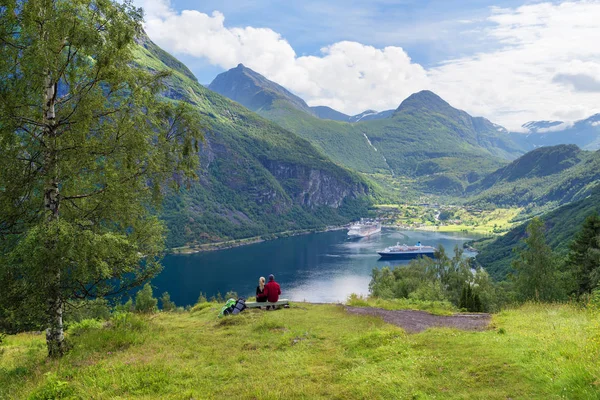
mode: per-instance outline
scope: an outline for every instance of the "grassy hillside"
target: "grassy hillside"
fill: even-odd
[[[541,216],[546,226],[546,239],[550,246],[561,254],[565,254],[571,241],[576,233],[580,228],[586,217],[595,212],[600,212],[600,190],[596,189],[589,197],[563,206]],[[486,270],[491,276],[498,280],[504,280],[508,273],[512,271],[511,262],[515,256],[513,249],[522,247],[521,241],[525,236],[526,223],[523,223],[501,236],[477,245],[481,250],[476,259]]]
[[[295,133],[308,140],[337,163],[359,172],[391,174],[390,167],[381,152],[370,144],[366,136],[351,123],[320,119],[310,115],[291,106],[286,102],[276,101],[271,108],[258,111],[261,115],[288,130]]]
[[[201,168],[198,172],[200,180],[176,195],[171,193],[166,198],[163,216],[169,228],[168,246],[173,247],[189,244],[228,240],[276,232],[320,227],[345,223],[365,213],[366,197],[370,189],[361,177],[333,163],[304,139],[249,111],[238,104],[200,85],[185,66],[146,38],[141,41],[136,53],[138,65],[153,70],[170,70],[172,74],[167,83],[168,87],[164,94],[169,99],[185,100],[193,105],[203,117],[206,128],[206,140],[200,152]]]
[[[468,332],[436,327],[418,334],[406,334],[403,330],[372,317],[349,315],[341,306],[300,304],[276,312],[247,311],[236,317],[217,319],[218,305],[206,303],[195,312],[162,313],[148,317],[120,314],[107,323],[87,323],[66,332],[73,350],[59,361],[46,360],[43,334],[37,333],[8,336],[0,348],[0,399],[188,399],[192,398],[273,399],[321,398],[326,399],[431,399],[594,399],[600,397],[600,365],[597,361],[600,354],[600,320],[593,312],[566,305],[528,305],[494,315],[490,329],[483,332]]]
[[[480,181],[468,187],[467,192],[470,196],[469,203],[474,204],[491,204],[502,207],[527,206],[534,207],[544,206],[551,208],[576,200],[584,198],[600,183],[600,152],[593,152],[581,151],[576,145],[559,145],[550,147],[542,147],[528,153],[506,166],[487,176]]]

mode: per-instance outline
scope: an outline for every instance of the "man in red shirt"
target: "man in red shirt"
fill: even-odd
[[[264,293],[267,297],[268,302],[277,302],[279,297],[281,293],[280,285],[274,280],[274,276],[272,273],[268,278],[268,282],[265,286],[264,291]]]

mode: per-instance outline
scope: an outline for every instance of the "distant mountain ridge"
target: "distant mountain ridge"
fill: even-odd
[[[542,146],[551,146],[561,144],[574,144],[585,150],[596,150],[600,149],[600,114],[595,114],[585,119],[577,121],[573,123],[567,123],[560,121],[535,121],[527,122],[521,126],[527,131],[523,133],[517,132],[513,132],[509,135],[526,150],[530,150]]]
[[[425,190],[462,192],[465,185],[478,179],[524,153],[520,147],[512,141],[506,130],[481,117],[472,117],[465,112],[454,108],[438,96],[429,91],[415,93],[401,103],[397,109],[378,113],[370,110],[350,118],[354,123],[345,122],[347,115],[326,107],[311,107],[309,112],[290,92],[256,73],[239,74],[238,67],[219,75],[209,88],[233,99],[237,99],[245,106],[310,141],[336,162],[360,172],[425,177],[419,180]],[[270,93],[270,102],[249,101],[254,98],[245,93]],[[261,88],[254,87],[258,83],[262,84]]]
[[[212,90],[233,100],[256,112],[270,108],[277,102],[286,102],[294,108],[321,119],[352,123],[356,122],[390,117],[394,110],[388,110],[380,112],[373,110],[367,110],[359,114],[351,116],[338,111],[328,106],[308,106],[305,101],[282,86],[268,79],[240,63],[236,67],[218,75],[207,87]]]

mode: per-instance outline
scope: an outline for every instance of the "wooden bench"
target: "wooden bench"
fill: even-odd
[[[287,299],[281,299],[276,302],[246,302],[245,304],[247,308],[257,308],[269,306],[280,306],[289,305],[289,300]]]

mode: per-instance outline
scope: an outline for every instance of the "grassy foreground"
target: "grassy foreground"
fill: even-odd
[[[468,332],[437,328],[409,336],[401,329],[374,318],[348,315],[342,306],[297,304],[288,309],[273,311],[247,310],[241,316],[216,319],[217,305],[207,303],[193,312],[156,314],[148,317],[122,313],[108,323],[89,323],[70,330],[71,352],[60,361],[46,360],[43,334],[22,334],[5,338],[0,354],[0,398],[171,399],[233,398],[264,399],[322,398],[493,399],[600,399],[600,322],[597,314],[567,305],[528,305],[494,315],[490,331]]]

